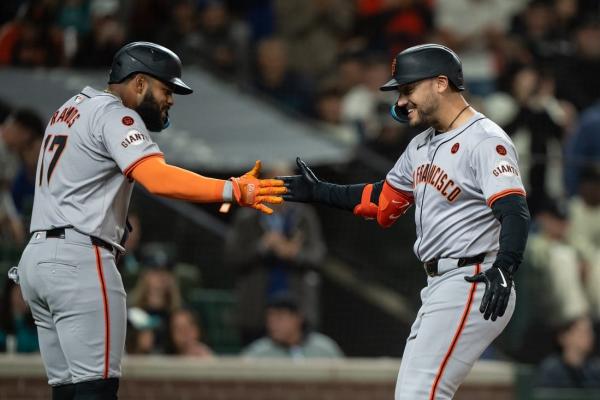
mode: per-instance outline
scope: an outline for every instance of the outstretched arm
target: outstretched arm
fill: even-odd
[[[395,189],[387,182],[383,180],[372,184],[366,184],[340,185],[319,180],[311,169],[298,157],[297,164],[300,171],[300,175],[277,177],[284,182],[288,192],[282,196],[286,201],[319,203],[344,210],[351,211],[356,215],[369,219],[376,219],[380,225],[387,228],[393,224],[413,203],[413,194]]]
[[[258,179],[260,168],[260,161],[258,161],[252,170],[240,177],[223,180],[206,177],[178,167],[167,164],[162,156],[156,156],[145,159],[133,168],[130,175],[133,179],[141,184],[151,193],[167,197],[203,203],[236,201],[240,205],[254,208],[268,214],[273,213],[271,209],[262,203],[268,203],[277,204],[283,201],[280,195],[286,192],[283,181],[272,179]]]

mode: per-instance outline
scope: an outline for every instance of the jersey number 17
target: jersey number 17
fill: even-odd
[[[39,179],[38,185],[42,186],[44,171],[44,165],[45,153],[54,153],[50,162],[48,166],[47,174],[47,183],[49,183],[51,177],[54,170],[67,143],[68,136],[64,135],[55,135],[50,134],[46,138],[42,149],[43,153],[40,160]]]

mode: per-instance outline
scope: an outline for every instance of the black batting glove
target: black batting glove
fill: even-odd
[[[295,160],[300,171],[300,175],[286,176],[281,176],[276,178],[284,181],[284,184],[287,189],[287,193],[282,196],[285,201],[298,202],[314,202],[316,199],[316,192],[317,188],[321,182],[316,176],[312,170],[308,167],[304,161],[303,162],[298,156]]]
[[[484,314],[484,319],[488,320],[491,316],[491,320],[494,321],[499,317],[503,316],[507,307],[510,297],[511,290],[513,283],[512,274],[506,269],[496,265],[487,270],[472,276],[468,276],[464,278],[468,283],[481,282],[485,283],[485,290],[480,307],[480,312]]]

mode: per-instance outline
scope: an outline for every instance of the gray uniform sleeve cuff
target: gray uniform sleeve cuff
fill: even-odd
[[[222,196],[223,194],[223,201],[226,202],[232,202],[233,200],[233,193],[232,182],[230,181],[226,181],[224,186]]]

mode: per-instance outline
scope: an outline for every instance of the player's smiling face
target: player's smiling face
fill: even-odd
[[[403,85],[398,88],[399,96],[397,103],[398,106],[406,109],[409,126],[431,126],[435,123],[434,115],[438,108],[438,100],[435,95],[434,86],[436,77],[419,81]]]

